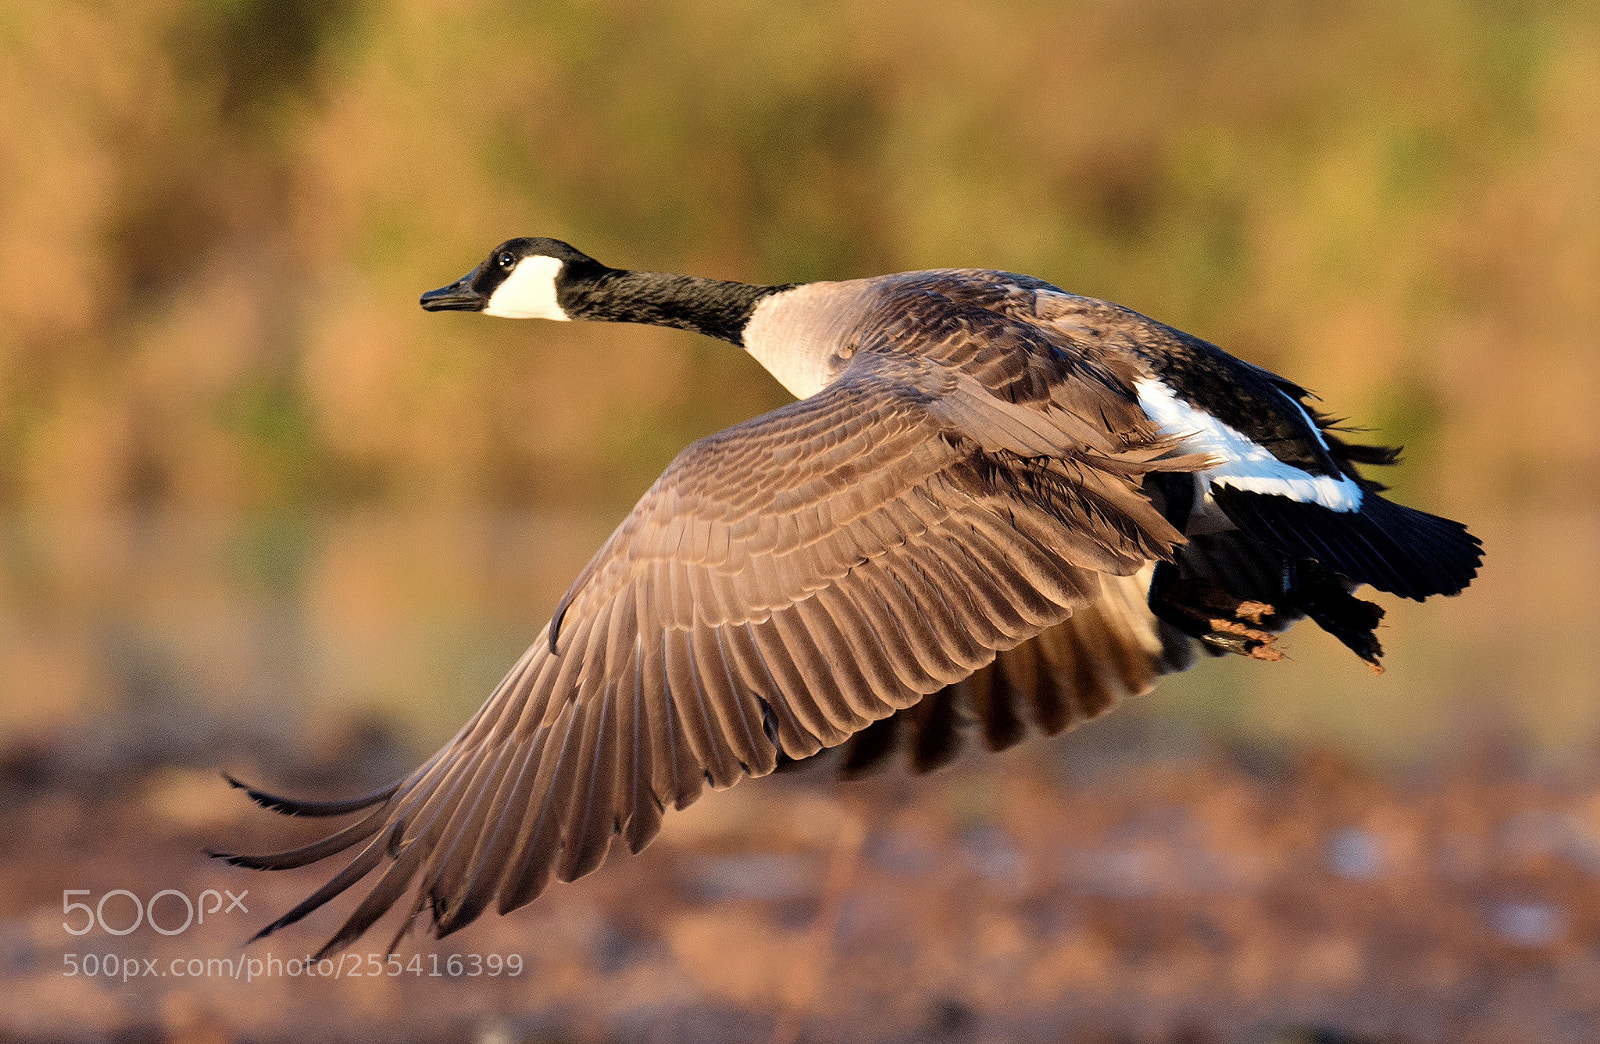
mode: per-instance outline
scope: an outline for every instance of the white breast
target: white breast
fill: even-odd
[[[844,350],[846,341],[860,322],[879,280],[809,283],[778,293],[759,302],[743,332],[744,348],[797,398],[807,398],[823,388],[836,376],[838,365],[850,352]]]

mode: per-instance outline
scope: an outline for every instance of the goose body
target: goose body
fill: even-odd
[[[695,443],[678,456],[572,584],[546,628],[470,722],[428,762],[392,787],[348,802],[310,803],[249,791],[261,805],[294,815],[362,815],[324,840],[287,853],[226,858],[263,870],[302,865],[353,848],[354,861],[260,934],[293,923],[376,871],[375,882],[322,952],[348,944],[409,893],[402,933],[426,906],[438,936],[462,928],[492,904],[502,913],[599,866],[616,834],[636,853],[658,832],[664,809],[837,746],[845,774],[867,770],[901,749],[918,771],[949,761],[969,723],[992,750],[1089,719],[1192,662],[1196,650],[1277,660],[1276,635],[1307,616],[1377,669],[1379,608],[1351,593],[1364,584],[1416,600],[1463,590],[1481,563],[1480,544],[1461,524],[1392,503],[1356,465],[1393,463],[1396,451],[1345,442],[1296,385],[1130,310],[1013,273],[968,269],[915,272],[850,281],[768,286],[610,269],[559,240],[511,239],[460,281],[422,296],[423,307],[524,318],[645,322],[702,332],[745,348],[799,400]]]

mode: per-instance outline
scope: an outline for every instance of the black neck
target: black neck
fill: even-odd
[[[790,286],[763,286],[681,275],[606,269],[590,278],[573,279],[560,286],[557,299],[565,312],[574,319],[643,323],[696,331],[743,347],[743,331],[759,301]]]

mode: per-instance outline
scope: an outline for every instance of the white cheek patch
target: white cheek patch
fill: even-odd
[[[529,256],[520,261],[507,278],[495,289],[482,311],[488,315],[511,318],[540,318],[556,320],[570,319],[557,301],[555,281],[563,265],[561,259],[545,256]]]
[[[1266,449],[1222,421],[1186,403],[1160,380],[1151,378],[1136,381],[1140,407],[1164,434],[1180,436],[1182,450],[1187,453],[1202,453],[1222,460],[1221,465],[1198,473],[1204,488],[1213,483],[1247,491],[1277,495],[1305,503],[1315,503],[1340,513],[1359,510],[1363,492],[1355,481],[1345,476],[1314,475],[1279,460]],[[1312,432],[1316,427],[1306,418]]]

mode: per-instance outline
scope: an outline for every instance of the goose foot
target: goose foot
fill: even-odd
[[[1202,642],[1207,649],[1217,654],[1234,653],[1265,661],[1279,661],[1284,656],[1274,645],[1278,611],[1274,605],[1255,600],[1240,599],[1212,581],[1193,578],[1162,577],[1160,583],[1152,584],[1149,608],[1160,618]]]

